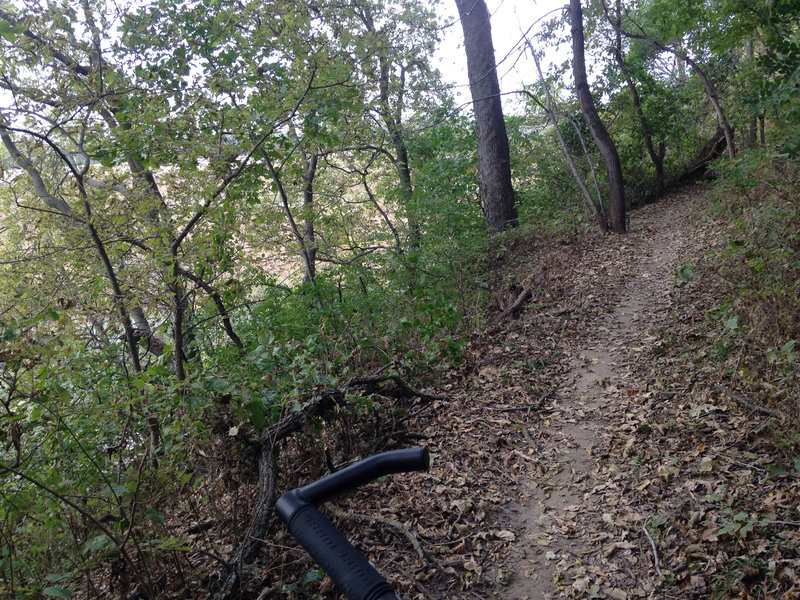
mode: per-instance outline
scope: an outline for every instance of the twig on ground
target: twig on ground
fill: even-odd
[[[537,403],[535,404],[523,405],[519,406],[498,408],[494,407],[490,407],[489,410],[504,413],[510,412],[525,411],[530,411],[539,407],[541,403]]]
[[[644,523],[642,528],[646,536],[650,543],[653,552],[654,558],[654,563],[656,571],[661,579],[663,578],[663,574],[660,568],[659,558],[656,545],[647,528],[647,518]]]
[[[422,562],[427,565],[431,564],[414,533],[397,521],[392,519],[347,511],[341,509],[331,503],[326,503],[326,507],[333,514],[339,517],[356,521],[367,524],[378,523],[390,526],[402,532],[410,542],[414,548]]]
[[[534,462],[538,461],[534,458],[525,454],[518,450],[513,450],[511,453],[519,456],[524,459]]]
[[[504,320],[509,316],[511,316],[516,319],[520,314],[524,305],[533,295],[530,288],[525,288],[517,297],[511,307],[505,310],[495,319],[495,323],[499,323]]]
[[[530,447],[537,448],[537,447],[530,435],[527,429],[528,428],[524,426],[520,428],[523,435],[528,443]]]
[[[724,393],[738,403],[747,408],[756,412],[783,420],[783,415],[777,411],[756,404],[730,390],[719,384],[716,383],[711,386],[716,390]]]

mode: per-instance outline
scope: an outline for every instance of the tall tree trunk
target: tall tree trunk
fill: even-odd
[[[304,282],[306,279],[313,285],[317,285],[314,276],[315,267],[311,260],[315,255],[315,253],[311,253],[306,243],[306,237],[298,225],[291,210],[288,194],[281,178],[281,175],[275,167],[268,153],[262,148],[261,153],[278,191],[278,194],[281,199],[284,209],[292,231],[298,243],[305,267]]]
[[[749,123],[747,138],[747,143],[748,147],[753,148],[757,145],[757,116],[753,115]],[[745,49],[747,60],[752,63],[754,59],[754,44],[753,40],[745,40]]]
[[[316,260],[317,248],[315,235],[313,205],[314,199],[313,184],[318,162],[318,154],[313,154],[309,155],[303,150],[304,167],[303,184],[303,208],[305,223],[303,235],[304,241],[304,250],[306,254],[306,272],[304,276],[303,283],[314,283],[316,276]]]
[[[461,20],[464,36],[469,78],[476,124],[480,189],[487,227],[493,233],[504,231],[507,227],[516,225],[517,215],[511,178],[509,144],[503,114],[492,40],[489,14],[484,0],[455,0]]]
[[[412,249],[419,247],[420,239],[420,224],[411,207],[411,201],[413,197],[413,187],[407,146],[402,127],[402,101],[398,106],[396,112],[392,111],[389,102],[389,72],[390,64],[387,56],[380,55],[380,74],[379,87],[381,102],[381,111],[384,122],[391,137],[395,152],[394,163],[399,177],[400,189],[409,229],[409,245]],[[404,77],[402,77],[400,85],[404,86]],[[400,90],[400,96],[402,96],[404,90]]]
[[[392,57],[387,54],[387,48],[381,48],[378,53],[379,71],[378,79],[379,91],[379,114],[391,138],[395,153],[393,162],[398,174],[402,204],[405,210],[409,231],[409,246],[413,249],[419,247],[421,226],[419,221],[411,206],[411,201],[413,197],[413,186],[409,161],[408,150],[402,124],[404,104],[406,67],[402,65],[396,105],[393,107],[390,101],[390,77],[392,66]],[[384,34],[383,29],[377,29],[370,9],[364,7],[359,16],[367,31],[377,37]]]
[[[595,141],[606,164],[609,186],[609,212],[611,223],[611,228],[615,233],[622,234],[626,232],[625,205],[625,193],[621,165],[617,149],[604,124],[597,113],[588,83],[585,65],[584,48],[584,34],[582,20],[582,10],[579,0],[570,0],[569,9],[570,14],[573,51],[573,71],[576,90],[582,111]]]
[[[729,122],[721,105],[716,89],[703,69],[692,59],[688,55],[684,54],[683,58],[692,68],[698,76],[703,84],[710,102],[715,111],[719,125],[723,131],[726,141],[728,157],[733,158],[736,156],[736,151],[733,130]]]

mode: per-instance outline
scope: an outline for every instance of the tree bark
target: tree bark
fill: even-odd
[[[306,271],[303,281],[305,283],[314,283],[316,278],[316,259],[317,249],[314,222],[313,207],[314,199],[313,184],[316,173],[318,162],[318,154],[309,154],[302,150],[304,164],[303,187],[303,208],[305,223],[303,234],[304,242],[304,249],[307,258],[306,263]]]
[[[616,45],[614,49],[615,57],[625,80],[631,92],[633,104],[640,122],[642,132],[647,150],[656,171],[656,192],[657,196],[663,195],[665,188],[664,165],[664,148],[663,144],[656,150],[648,122],[643,110],[640,96],[636,85],[625,62],[622,51],[621,2],[616,0],[616,18],[613,22],[616,36]]]
[[[685,62],[691,66],[702,82],[710,102],[715,111],[719,125],[723,132],[726,140],[727,148],[727,153],[730,158],[735,158],[736,152],[733,130],[729,122],[726,117],[715,88],[705,72],[693,59],[684,54],[683,58]]]
[[[411,201],[413,197],[413,186],[406,139],[402,125],[402,120],[404,105],[406,67],[402,65],[396,104],[393,108],[391,103],[390,80],[392,64],[386,48],[381,48],[377,55],[379,70],[378,78],[379,96],[379,105],[378,112],[391,138],[394,149],[394,156],[392,160],[398,174],[403,207],[406,213],[409,231],[409,245],[411,249],[418,248],[420,243],[421,224],[411,208]],[[368,32],[377,37],[383,35],[383,29],[376,28],[375,23],[369,8],[363,7],[358,15]]]
[[[573,70],[575,85],[581,108],[596,144],[606,164],[609,187],[609,213],[612,231],[618,234],[622,234],[626,232],[625,205],[625,193],[621,165],[617,149],[603,122],[597,113],[588,83],[585,64],[584,49],[584,34],[582,20],[582,9],[579,0],[570,0],[569,11],[571,22],[571,27],[573,51]]]
[[[476,124],[480,191],[487,226],[490,232],[497,233],[517,224],[517,215],[511,178],[509,145],[502,108],[492,40],[489,14],[484,0],[455,0],[462,24],[470,85]]]
[[[757,116],[753,115],[749,123],[747,138],[747,144],[749,148],[755,148],[757,144],[757,130],[758,126],[757,121]],[[745,51],[748,62],[752,63],[754,59],[754,40],[745,40]]]
[[[545,112],[548,116],[558,140],[564,156],[576,182],[584,196],[588,207],[595,218],[602,233],[607,233],[608,225],[603,206],[602,199],[598,189],[598,196],[597,201],[593,198],[575,163],[562,134],[554,108],[551,94],[547,83],[544,77],[538,57],[530,41],[526,37],[525,41],[534,60],[541,84],[544,90],[547,104],[543,104],[530,92],[524,89],[524,93],[536,102]],[[591,162],[587,153],[585,153],[591,167]]]

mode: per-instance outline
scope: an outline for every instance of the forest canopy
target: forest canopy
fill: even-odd
[[[800,11],[791,0],[585,1],[581,20],[594,76],[586,85],[618,154],[626,194],[615,212],[607,169],[577,95],[571,61],[541,68],[538,61],[571,42],[568,11],[558,11],[518,36],[517,51],[531,67],[524,88],[513,93],[525,110],[504,118],[514,199],[499,227],[490,224],[472,104],[460,105],[435,67],[434,54],[445,24],[437,3],[420,0],[203,0],[0,2],[0,431],[7,442],[0,451],[0,595],[11,598],[78,595],[156,597],[156,581],[178,578],[182,560],[167,557],[197,549],[168,526],[200,498],[248,521],[254,508],[217,483],[217,472],[257,483],[259,465],[277,459],[264,451],[270,427],[306,410],[327,389],[338,408],[309,417],[302,430],[315,448],[333,448],[338,460],[380,450],[383,399],[376,386],[408,381],[431,386],[460,363],[465,342],[510,287],[495,277],[518,241],[556,232],[569,236],[595,229],[625,231],[625,210],[650,202],[683,183],[724,174],[731,185],[752,189],[752,165],[795,160],[800,152]],[[242,548],[230,542],[209,551],[229,567],[242,559]],[[236,520],[220,524],[219,540],[240,534]],[[353,379],[378,372],[393,377],[364,384]],[[345,425],[328,426],[338,410]]]

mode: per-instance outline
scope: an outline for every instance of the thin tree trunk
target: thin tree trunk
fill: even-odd
[[[722,129],[726,140],[727,149],[727,153],[730,158],[736,157],[736,150],[733,130],[720,103],[716,90],[704,70],[692,59],[688,55],[684,55],[684,59],[692,68],[698,76],[703,84],[710,102],[715,111],[719,125]]]
[[[589,87],[586,73],[584,51],[584,37],[582,19],[582,10],[579,0],[570,0],[569,9],[570,14],[573,50],[573,71],[576,90],[582,111],[595,141],[606,164],[609,187],[609,212],[612,231],[618,234],[622,234],[626,232],[625,205],[625,193],[621,165],[617,149],[604,124],[597,112]]]
[[[716,89],[703,69],[677,45],[668,45],[657,40],[644,32],[639,25],[642,34],[636,34],[626,31],[622,32],[628,37],[646,40],[662,50],[673,54],[680,64],[684,63],[689,65],[697,75],[703,85],[709,100],[715,112],[719,125],[723,132],[726,141],[728,157],[735,158],[736,152],[733,130],[721,105]],[[614,23],[607,13],[607,18]],[[571,0],[571,4],[576,1]]]
[[[656,192],[657,196],[663,195],[665,187],[664,166],[664,153],[656,150],[649,127],[647,119],[644,113],[638,89],[625,63],[622,51],[622,36],[621,21],[622,17],[620,0],[616,0],[616,18],[613,23],[616,35],[616,45],[614,49],[615,58],[632,95],[633,104],[638,116],[646,147],[656,172]]]
[[[306,252],[308,258],[307,263],[307,271],[304,277],[304,283],[311,282],[316,280],[316,258],[317,250],[315,234],[313,207],[314,199],[313,184],[318,162],[318,156],[315,153],[308,158],[304,159],[305,165],[303,180],[304,185],[303,190],[303,209],[305,221],[305,225],[303,234]]]
[[[757,144],[757,116],[753,115],[749,123],[747,138],[747,144],[749,148],[754,148]],[[753,40],[745,40],[745,51],[748,62],[752,62],[754,59],[754,44]]]
[[[304,262],[306,276],[310,276],[309,280],[313,286],[317,284],[313,276],[314,267],[310,260],[311,254],[306,244],[305,236],[298,226],[291,209],[289,198],[280,176],[267,152],[262,149],[262,155],[270,173],[276,186],[292,231],[300,247],[300,253]]]
[[[511,178],[509,145],[503,114],[492,39],[489,13],[484,0],[455,0],[461,20],[464,36],[469,78],[476,124],[480,189],[487,227],[493,233],[497,233],[517,224],[517,215]]]
[[[114,295],[114,305],[120,316],[134,371],[138,373],[142,371],[138,350],[136,333],[127,306],[125,297],[108,254],[93,221],[91,209],[83,183],[83,175],[75,170],[62,151],[58,149],[46,138],[42,138],[46,143],[50,144],[64,162],[69,167],[76,179],[86,217],[85,224],[91,240],[101,260]],[[7,150],[18,166],[27,172],[33,183],[34,191],[46,205],[62,215],[71,223],[75,223],[70,206],[63,200],[50,193],[39,171],[28,157],[21,152],[11,138],[6,127],[0,123],[3,132],[0,136]]]
[[[524,92],[538,104],[547,114],[559,142],[561,149],[575,180],[585,199],[587,205],[595,218],[602,233],[608,233],[608,224],[602,209],[602,198],[598,192],[598,199],[595,201],[578,169],[561,132],[558,121],[554,111],[552,96],[542,71],[538,57],[531,43],[526,36],[525,41],[534,60],[541,84],[544,90],[546,98],[546,107],[534,95],[526,90]]]
[[[421,225],[411,206],[413,197],[413,186],[409,161],[408,150],[402,125],[404,102],[406,68],[402,66],[397,104],[393,109],[390,102],[390,85],[391,57],[387,56],[385,47],[378,52],[379,70],[378,84],[379,88],[379,105],[378,112],[391,138],[395,153],[393,162],[398,174],[402,204],[405,210],[409,231],[409,245],[411,249],[418,248],[420,243]],[[366,8],[358,14],[367,31],[375,36],[379,35],[370,10]]]

